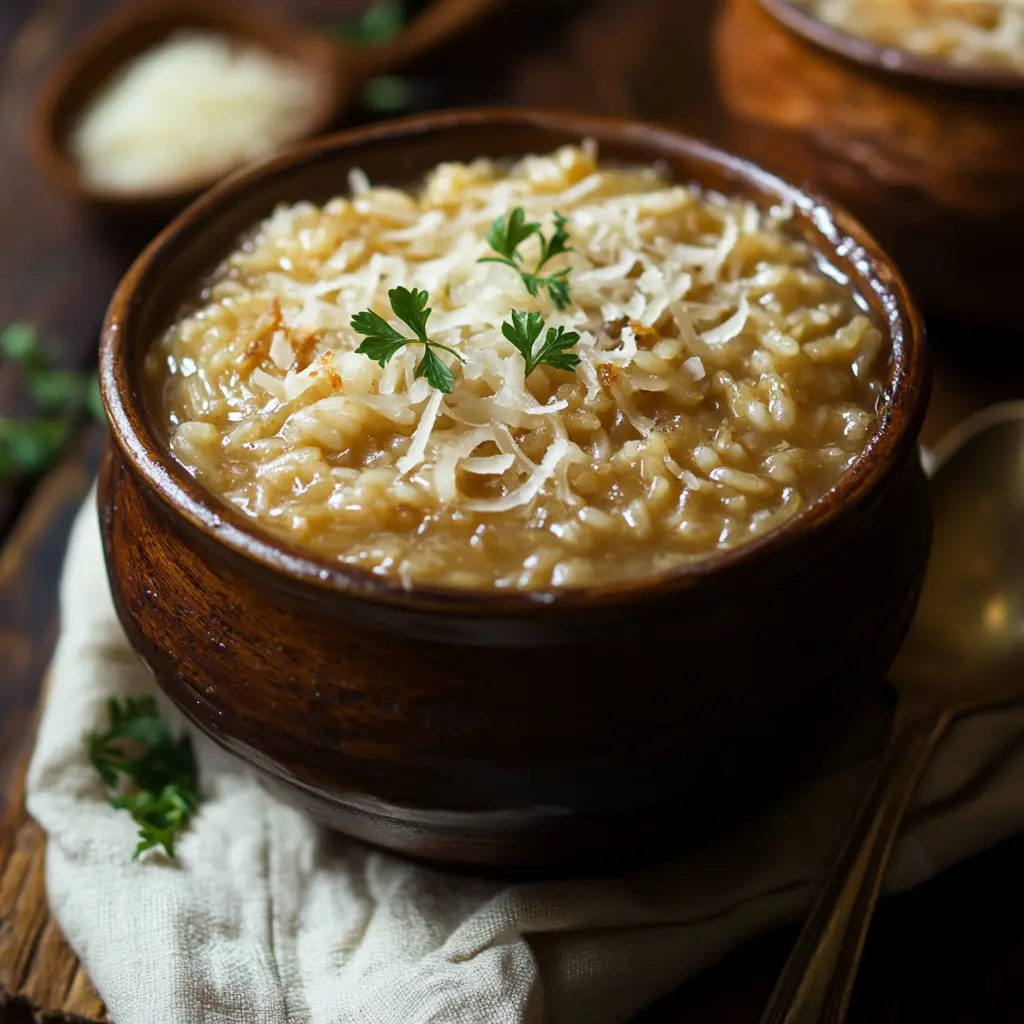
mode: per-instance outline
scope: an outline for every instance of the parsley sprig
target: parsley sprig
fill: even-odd
[[[405,3],[401,0],[373,0],[359,18],[327,26],[329,33],[340,35],[357,43],[368,45],[377,45],[387,42],[400,34],[406,23]]]
[[[545,325],[539,312],[528,313],[514,308],[511,312],[511,320],[502,323],[502,333],[522,355],[526,365],[525,376],[529,376],[537,366],[544,364],[554,368],[571,372],[580,364],[580,357],[569,351],[579,340],[579,333],[565,330],[563,326],[548,328],[545,339],[534,352],[534,347]]]
[[[16,364],[38,415],[28,419],[0,418],[0,483],[24,473],[34,473],[45,469],[62,450],[70,437],[75,418],[83,405],[99,420],[104,419],[96,375],[54,369],[34,327],[24,323],[12,323],[0,335],[0,357]]]
[[[428,292],[415,289],[411,291],[400,286],[389,290],[388,297],[395,316],[405,324],[416,337],[410,338],[401,334],[379,315],[369,310],[357,313],[352,317],[351,326],[357,333],[367,336],[355,351],[368,356],[383,368],[404,345],[422,344],[426,352],[415,368],[415,378],[424,377],[432,387],[446,394],[451,393],[454,379],[452,373],[436,353],[435,349],[446,351],[462,362],[462,357],[456,350],[428,339],[426,325],[432,310],[425,306],[429,298]]]
[[[567,244],[569,237],[565,227],[568,219],[554,212],[555,227],[549,239],[545,237],[538,222],[526,222],[524,208],[517,206],[507,215],[502,215],[493,222],[485,239],[497,256],[482,257],[478,262],[496,262],[510,267],[519,274],[530,295],[536,297],[543,288],[557,309],[562,310],[570,303],[569,267],[544,276],[540,272],[552,258],[573,251]],[[541,246],[538,261],[532,272],[523,267],[524,257],[518,250],[521,245],[536,233]]]
[[[113,698],[108,701],[109,727],[103,734],[91,733],[85,737],[90,760],[113,795],[108,799],[112,807],[128,811],[139,826],[139,841],[134,854],[135,859],[149,849],[162,846],[169,858],[174,858],[175,837],[184,829],[199,803],[197,768],[190,737],[175,739],[167,723],[160,717],[156,701],[151,697],[129,698],[121,704]]]

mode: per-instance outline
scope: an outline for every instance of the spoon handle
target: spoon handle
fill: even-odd
[[[354,51],[346,48],[343,59],[346,66],[348,88],[377,75],[385,74],[398,69],[503,5],[504,0],[435,0],[432,4],[414,20],[393,40]]]
[[[820,892],[761,1018],[761,1024],[840,1024],[845,1018],[870,921],[900,825],[930,756],[953,717],[951,712],[912,698],[902,698],[897,708],[887,750],[869,791],[846,840]]]

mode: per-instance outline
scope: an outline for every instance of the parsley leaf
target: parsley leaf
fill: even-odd
[[[426,291],[414,289],[410,291],[401,287],[389,291],[389,300],[394,312],[416,335],[418,339],[424,343],[428,342],[426,335],[426,324],[432,310],[425,307],[429,297]]]
[[[525,223],[525,212],[522,207],[515,207],[507,216],[503,214],[493,222],[487,234],[486,239],[491,248],[507,261],[522,262],[522,255],[516,251],[520,245],[533,234],[540,232],[540,224],[536,222]],[[504,262],[503,260],[486,257],[484,261]]]
[[[452,348],[428,339],[426,326],[432,310],[426,306],[429,297],[427,292],[415,289],[411,291],[401,286],[389,290],[388,296],[393,312],[414,334],[414,339],[404,336],[379,315],[369,310],[356,313],[351,320],[351,327],[366,338],[355,351],[366,355],[383,368],[403,346],[410,344],[423,344],[426,353],[415,369],[415,378],[425,377],[432,387],[447,394],[451,392],[454,381],[452,373],[436,354],[435,349],[441,349],[453,355],[462,363],[462,356]]]
[[[510,322],[502,323],[502,334],[522,355],[526,365],[525,376],[529,376],[538,365],[545,364],[554,368],[571,372],[580,364],[580,357],[569,351],[579,340],[579,333],[567,331],[563,326],[548,328],[546,338],[535,353],[534,346],[545,326],[540,313],[512,309]]]
[[[356,314],[352,317],[351,326],[358,333],[365,335],[365,339],[356,350],[358,353],[367,355],[382,367],[409,341],[376,313],[368,310]]]
[[[431,386],[446,394],[451,393],[454,380],[452,373],[444,363],[437,357],[432,348],[428,346],[422,359],[415,369],[415,377],[425,377]]]
[[[375,45],[383,43],[397,36],[404,27],[406,19],[403,0],[375,0],[356,21],[329,26],[328,30],[365,45]]]
[[[28,384],[31,395],[35,403],[45,412],[53,412],[83,401],[89,380],[83,375],[72,371],[49,371],[30,376]]]
[[[200,804],[197,769],[190,737],[176,739],[161,717],[155,699],[127,697],[122,705],[115,698],[108,701],[109,728],[104,734],[91,733],[86,736],[86,746],[92,763],[108,788],[116,792],[108,798],[112,807],[128,811],[139,826],[139,842],[133,855],[137,858],[148,849],[162,845],[169,858],[175,858],[174,842]]]
[[[22,379],[39,415],[33,419],[14,419],[0,416],[0,484],[21,474],[41,472],[58,456],[70,437],[73,424],[83,405],[101,422],[104,418],[96,375],[54,369],[35,328],[29,324],[18,322],[9,325],[0,335],[0,356],[16,364]]]
[[[565,226],[569,220],[555,212],[555,228],[550,238],[545,238],[538,222],[526,222],[524,208],[516,206],[508,215],[502,215],[493,222],[486,237],[489,246],[498,256],[481,257],[477,262],[493,262],[505,264],[517,272],[531,296],[536,297],[541,289],[545,290],[553,304],[561,311],[570,303],[570,289],[568,281],[569,267],[542,277],[539,272],[553,257],[574,251],[567,243],[569,237]],[[518,250],[519,246],[535,233],[539,237],[540,251],[538,262],[532,272],[522,269],[524,258]]]
[[[367,109],[375,113],[389,113],[406,109],[411,106],[415,93],[412,83],[405,77],[394,75],[381,75],[369,79],[363,88],[362,100]]]
[[[42,419],[31,421],[19,421],[0,417],[0,480],[17,472],[34,473],[45,469],[62,450],[70,434],[70,423],[61,419]]]
[[[30,325],[22,322],[16,322],[9,325],[0,336],[0,355],[21,365],[24,372],[28,373],[45,369],[47,361],[39,343],[36,330]]]
[[[569,220],[556,212],[554,213],[555,229],[550,239],[546,239],[540,234],[541,246],[541,257],[536,268],[538,272],[554,256],[572,251],[571,247],[566,244],[569,237],[565,227]]]

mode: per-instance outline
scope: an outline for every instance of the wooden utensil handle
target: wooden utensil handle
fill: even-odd
[[[898,705],[886,754],[860,811],[805,924],[770,999],[760,1024],[839,1024],[845,1018],[869,925],[899,828],[930,755],[952,719],[952,712],[905,697]]]
[[[501,6],[504,0],[437,0],[415,19],[395,38],[381,44],[359,48],[346,49],[346,77],[349,88],[370,78],[400,68]]]

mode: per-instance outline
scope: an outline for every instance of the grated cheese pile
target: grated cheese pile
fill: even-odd
[[[852,34],[862,36],[876,43],[924,56],[944,59],[960,65],[1000,68],[1024,72],[1024,0],[791,0],[796,4],[808,8],[815,16]]]
[[[195,304],[152,346],[147,364],[157,418],[166,426],[174,456],[208,488],[278,535],[311,552],[402,580],[465,587],[564,587],[654,573],[752,539],[780,524],[830,487],[867,445],[877,422],[888,358],[881,335],[843,284],[820,268],[808,246],[786,232],[787,209],[769,211],[668,181],[657,169],[602,167],[592,147],[571,147],[504,167],[486,160],[438,166],[415,192],[374,185],[353,171],[350,197],[278,208],[196,291]],[[519,205],[550,234],[555,211],[569,218],[570,264],[571,305],[560,313],[544,294],[531,298],[514,270],[478,260],[490,252],[484,237],[493,220]],[[423,348],[406,345],[384,369],[354,350],[363,340],[349,326],[353,313],[370,308],[401,328],[388,307],[387,290],[398,285],[429,291],[429,337],[460,352],[465,362],[440,354],[455,376],[447,396],[413,375]],[[540,367],[524,380],[524,359],[500,333],[513,308],[540,312],[548,325],[579,332],[577,372]],[[522,248],[531,267],[539,241],[531,237]]]
[[[70,137],[71,152],[85,178],[94,186],[115,191],[152,190],[208,179],[267,154],[295,137],[295,125],[312,97],[313,84],[305,71],[258,47],[241,45],[216,34],[184,30],[138,56],[116,72],[87,104]]]

